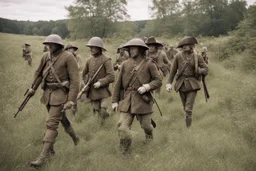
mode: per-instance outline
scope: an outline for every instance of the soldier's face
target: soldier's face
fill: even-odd
[[[147,51],[151,52],[155,52],[157,48],[156,47],[155,45],[149,45],[148,48],[149,46],[149,50]]]
[[[53,53],[57,50],[58,46],[58,45],[53,43],[49,43],[48,45],[47,43],[48,50],[49,48],[50,53]]]
[[[77,52],[74,50],[76,49],[71,48],[67,50],[70,52],[73,53]]]
[[[130,47],[130,55],[132,58],[136,58],[139,54],[139,48],[137,47]]]
[[[94,55],[100,52],[102,50],[98,47],[90,47],[90,52],[93,56]]]
[[[191,50],[191,46],[189,45],[184,45],[182,48],[183,51],[186,52],[190,52]]]

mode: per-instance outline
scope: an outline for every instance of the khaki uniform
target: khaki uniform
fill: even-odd
[[[207,55],[206,52],[202,52],[201,54],[203,58],[203,59],[207,65],[209,64],[209,60]]]
[[[126,51],[125,50],[122,54],[122,52],[118,54],[116,58],[116,62],[113,64],[114,68],[114,70],[118,69],[120,72],[120,68],[119,70],[121,64],[126,60],[129,58],[129,53]]]
[[[173,64],[168,81],[168,83],[172,84],[175,76],[176,74],[180,75],[176,82],[174,86],[175,91],[179,92],[181,99],[186,115],[186,120],[188,117],[191,121],[193,107],[196,96],[198,90],[200,90],[200,84],[198,80],[200,76],[199,74],[199,70],[204,70],[207,74],[208,68],[207,64],[204,61],[201,55],[200,55],[196,53],[195,52],[189,55],[185,55],[182,51],[176,55],[174,59]],[[183,73],[178,73],[187,61],[189,61],[189,63]]]
[[[42,88],[44,91],[41,100],[42,103],[46,105],[49,114],[47,118],[46,125],[47,129],[57,131],[59,123],[60,121],[66,130],[70,128],[70,123],[67,118],[65,112],[61,112],[63,106],[67,101],[71,101],[75,102],[79,89],[79,81],[78,68],[75,60],[72,54],[63,50],[60,50],[53,54],[51,58],[49,57],[49,53],[44,53],[39,66],[35,73],[36,77],[39,73],[42,67],[44,67],[43,71],[43,75]],[[48,63],[49,59],[54,63],[53,67],[61,82],[67,81],[70,84],[66,87],[60,88],[60,87],[51,69],[46,72],[46,70],[50,64]],[[46,136],[43,141],[54,143],[55,139],[48,140]],[[44,68],[45,61],[46,64]]]
[[[173,48],[172,49],[168,49],[166,52],[167,57],[172,65],[174,58],[174,57],[179,51]]]
[[[163,76],[167,76],[169,74],[169,70],[168,66],[170,63],[167,57],[165,52],[162,50],[158,49],[156,52],[152,53],[148,52],[148,55],[147,56],[153,60],[156,64],[160,72],[160,74],[161,72]]]
[[[121,139],[130,138],[129,130],[131,129],[131,125],[135,116],[136,116],[140,123],[146,134],[147,135],[152,135],[153,128],[151,124],[151,116],[152,112],[153,100],[150,92],[147,92],[142,95],[138,93],[137,89],[143,85],[141,84],[149,84],[150,90],[154,90],[161,86],[162,82],[161,77],[158,70],[156,65],[150,59],[145,59],[138,70],[140,70],[137,79],[133,74],[135,67],[141,63],[136,62],[133,58],[130,58],[124,62],[123,62],[118,79],[115,85],[112,100],[113,103],[119,103],[120,119],[118,123],[118,127],[119,135]]]
[[[93,106],[94,111],[97,111],[103,118],[101,111],[101,109],[106,110],[108,106],[107,103],[108,99],[111,95],[110,89],[109,88],[109,84],[113,82],[114,82],[115,76],[114,78],[114,73],[111,62],[111,59],[107,57],[103,54],[99,55],[101,56],[95,57],[90,57],[86,62],[84,70],[82,75],[83,79],[87,77],[88,77],[92,78],[97,71],[100,66],[104,63],[104,65],[95,78],[91,83],[89,86],[89,89],[87,93],[87,97],[90,99]],[[94,82],[95,83],[99,81],[102,85],[97,89],[93,87]]]
[[[28,64],[31,65],[32,63],[32,56],[31,58],[32,54],[31,56],[31,50],[30,46],[25,46],[23,50],[23,56],[26,62],[27,60],[28,62]]]

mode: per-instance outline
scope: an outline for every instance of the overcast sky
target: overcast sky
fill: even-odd
[[[68,6],[72,4],[74,0],[57,0],[59,1],[53,0],[0,0],[0,17],[5,18],[19,20],[28,20],[32,21],[45,20],[53,20],[66,19],[68,13],[64,6]],[[131,17],[131,20],[139,20],[148,19],[151,17],[150,16],[148,8],[149,5],[152,0],[128,0],[128,12]],[[247,0],[248,5],[255,3],[256,1],[256,0]]]

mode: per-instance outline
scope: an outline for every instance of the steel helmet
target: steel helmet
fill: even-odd
[[[123,47],[124,48],[128,47],[126,48],[128,48],[132,46],[134,46],[143,47],[146,51],[148,48],[148,47],[144,42],[144,41],[138,38],[133,38],[135,39],[132,39],[126,43]]]
[[[59,35],[55,34],[50,34],[52,35],[47,36],[44,42],[42,43],[44,44],[53,43],[61,45],[63,48],[64,46],[63,41],[61,37]]]
[[[202,52],[207,52],[207,47],[203,46],[205,47],[202,47]]]
[[[65,50],[71,49],[71,48],[75,49],[76,52],[78,49],[78,47],[68,44],[65,48]]]
[[[89,47],[97,47],[101,48],[106,51],[105,47],[104,49],[104,44],[101,38],[99,37],[92,37],[88,42],[86,46]]]

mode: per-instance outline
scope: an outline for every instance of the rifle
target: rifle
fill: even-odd
[[[110,58],[108,59],[103,63],[102,63],[96,72],[93,76],[92,78],[89,78],[86,84],[79,93],[77,97],[77,99],[78,101],[81,97],[83,93],[84,95],[86,88],[87,90],[87,88],[95,78],[101,69],[108,60],[110,60]]]
[[[207,101],[210,97],[207,87],[205,81],[205,76],[202,76],[202,80],[204,92],[206,103]]]
[[[25,97],[26,95],[26,97],[22,103],[19,107],[17,112],[14,114],[14,118],[16,118],[16,116],[17,116],[19,112],[21,112],[26,105],[29,100],[33,96],[28,94],[29,89],[27,89],[24,95]],[[43,78],[42,77],[38,75],[34,81],[31,87],[33,89],[36,91],[38,87],[42,81]]]
[[[163,115],[159,106],[155,98],[154,97],[152,92],[150,90],[151,97],[152,95],[153,100],[157,107],[161,116],[163,116]]]
[[[39,75],[38,73],[32,84],[31,88],[36,91],[39,86],[41,83],[43,79],[42,72],[43,74],[43,69],[44,69],[46,65],[48,60],[46,60],[44,64],[39,73]],[[28,101],[29,101],[32,96],[32,95],[27,94],[29,90],[30,89],[27,89],[24,95],[25,97],[26,95],[26,97],[22,103],[19,107],[17,112],[14,114],[14,118],[16,118],[16,116],[17,116],[19,112],[21,112],[26,105]],[[47,71],[49,69],[48,67]]]

